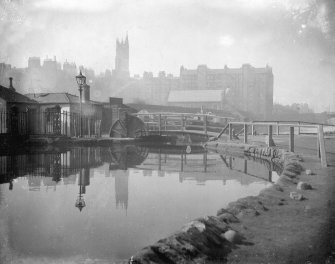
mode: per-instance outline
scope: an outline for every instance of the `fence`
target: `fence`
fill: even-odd
[[[60,135],[72,137],[77,137],[84,136],[82,137],[101,136],[101,119],[97,116],[82,116],[78,113],[60,112],[49,111],[45,112],[40,112],[36,111],[18,112],[0,112],[0,134],[19,135]]]
[[[294,121],[255,121],[253,122],[229,122],[223,130],[219,134],[216,138],[221,137],[225,132],[229,134],[229,139],[232,140],[243,134],[243,139],[244,143],[248,143],[248,135],[253,136],[257,134],[268,135],[267,144],[269,146],[274,146],[273,135],[273,128],[276,128],[276,135],[289,135],[289,150],[294,152],[295,146],[295,142],[294,137],[296,133],[296,135],[307,134],[316,134],[316,145],[317,154],[321,161],[322,166],[327,167],[327,162],[324,138],[324,133],[335,133],[335,126],[331,125],[320,124],[314,123]],[[297,129],[295,132],[295,127]]]
[[[25,135],[27,130],[27,112],[21,112],[17,113],[17,112],[13,113],[5,112],[0,112],[0,134],[8,134],[21,135]]]

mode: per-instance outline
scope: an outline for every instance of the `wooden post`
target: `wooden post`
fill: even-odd
[[[232,125],[233,124],[229,123],[229,139],[232,140],[233,139],[232,130]]]
[[[159,114],[158,119],[159,133],[160,136],[161,134],[161,114]]]
[[[289,151],[294,152],[294,127],[290,127],[290,132],[289,136],[290,134],[289,143]]]
[[[63,113],[65,113],[65,133],[67,137],[68,135],[68,112],[67,111]]]
[[[204,172],[207,172],[207,152],[204,152],[203,159],[204,168]]]
[[[252,123],[251,128],[251,135],[254,136],[254,125]]]
[[[184,115],[181,115],[181,130],[184,131]]]
[[[327,167],[326,148],[325,150],[325,146],[324,139],[323,125],[319,125],[318,130],[318,134],[320,150],[321,158],[321,163],[322,167]]]
[[[281,135],[280,134],[280,130],[279,129],[280,125],[279,127],[279,122],[277,122],[277,136]]]
[[[204,122],[203,120],[204,124],[204,132],[207,136],[207,115],[204,116]]]
[[[300,128],[300,122],[298,122],[298,135],[302,134],[301,133]]]
[[[248,126],[245,122],[244,127],[244,143],[247,144],[248,140]]]
[[[269,125],[268,128],[268,147],[274,146],[273,145],[273,136],[272,125]]]
[[[317,157],[320,158],[321,158],[320,148],[319,137],[317,132]]]
[[[90,124],[91,125],[90,121],[91,121],[90,117],[88,117],[88,124],[87,122],[88,126],[88,136],[91,137],[91,129],[89,128],[91,128]]]

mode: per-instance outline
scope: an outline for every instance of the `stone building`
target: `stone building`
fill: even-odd
[[[210,69],[205,65],[199,65],[197,69],[187,69],[182,66],[180,69],[180,79],[178,89],[187,91],[194,90],[224,90],[222,99],[226,103],[233,105],[241,110],[251,112],[259,116],[264,118],[272,114],[273,102],[273,77],[272,68],[268,66],[264,68],[255,68],[248,64],[243,64],[241,68],[229,68],[226,66],[222,69]]]

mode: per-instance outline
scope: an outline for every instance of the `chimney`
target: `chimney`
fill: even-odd
[[[13,78],[11,77],[9,77],[9,88],[10,90],[15,92],[16,91],[14,87],[13,86],[13,82],[12,84]]]
[[[90,85],[85,84],[83,87],[84,96],[83,97],[83,101],[86,102],[90,101]]]

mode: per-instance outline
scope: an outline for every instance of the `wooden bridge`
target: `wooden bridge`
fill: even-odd
[[[169,137],[175,140],[187,143],[198,143],[207,141],[210,136],[215,136],[227,125],[229,121],[233,119],[232,117],[225,117],[208,114],[173,113],[137,113],[129,115],[125,113],[123,116],[121,115],[119,120],[114,123],[110,131],[110,137],[122,137],[145,138],[151,140],[157,137]]]
[[[115,122],[110,131],[110,137],[124,137],[141,138],[147,140],[147,142],[161,142],[165,139],[172,141],[173,145],[184,144],[204,143],[208,140],[215,140],[221,138],[225,135],[226,140],[232,141],[236,140],[242,143],[249,143],[249,141],[255,141],[256,136],[262,136],[262,141],[266,136],[266,142],[267,146],[274,146],[274,136],[281,136],[288,140],[288,150],[295,152],[295,136],[297,140],[303,135],[312,135],[316,138],[315,143],[314,149],[321,161],[322,166],[327,167],[327,161],[325,143],[325,133],[329,135],[335,135],[335,126],[308,122],[294,121],[253,121],[249,122],[233,121],[233,117],[225,117],[208,114],[170,113],[138,113],[130,115],[125,112],[124,116]],[[310,142],[311,138],[307,140]]]

